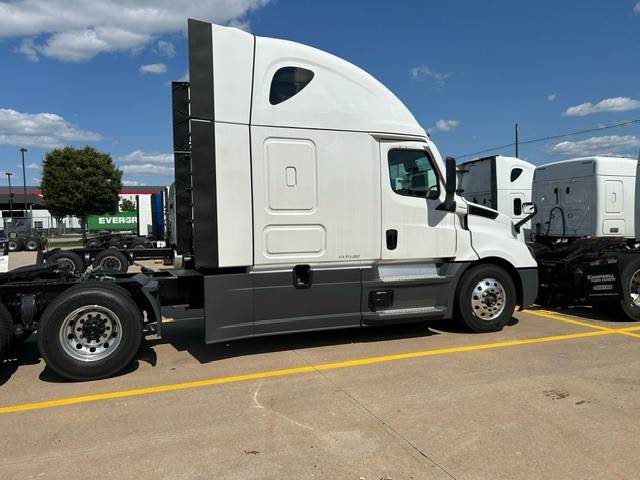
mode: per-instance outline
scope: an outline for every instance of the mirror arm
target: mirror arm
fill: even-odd
[[[522,226],[537,214],[537,206],[535,203],[531,202],[525,202],[525,203],[522,204],[523,209],[525,205],[532,205],[533,207],[533,211],[528,215],[515,224],[514,227],[517,233],[520,233],[520,230]]]

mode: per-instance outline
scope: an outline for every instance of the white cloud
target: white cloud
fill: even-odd
[[[418,80],[422,79],[426,77],[432,78],[436,81],[437,85],[442,86],[447,78],[451,77],[452,73],[441,73],[435,72],[426,66],[422,65],[422,66],[415,67],[410,70],[410,74],[413,79]]]
[[[564,154],[573,156],[594,155],[611,155],[622,150],[634,148],[640,146],[640,137],[632,135],[627,135],[621,136],[611,135],[609,136],[593,137],[583,140],[574,142],[568,141],[561,142],[551,147],[546,148],[546,151],[551,154]]]
[[[39,113],[35,114],[23,113],[10,109],[0,109],[0,144],[29,147],[48,148],[59,148],[72,142],[83,141],[102,141],[102,136],[97,133],[82,130],[77,126],[67,121],[63,118],[53,113]]]
[[[140,150],[136,150],[126,155],[118,158],[119,163],[138,163],[136,164],[153,163],[167,165],[173,165],[174,157],[172,153],[164,154],[166,153],[152,152],[144,152]]]
[[[172,153],[147,152],[140,150],[136,150],[126,155],[118,158],[118,162],[122,165],[120,168],[126,175],[149,176],[162,175],[169,176],[173,176],[174,170],[173,166],[174,162],[174,158]]]
[[[175,51],[169,42],[160,43],[160,37],[171,33],[184,32],[186,28],[185,18],[195,18],[219,24],[232,24],[245,29],[250,28],[244,17],[250,11],[266,4],[271,0],[200,0],[196,2],[189,0],[146,0],[142,2],[132,2],[128,0],[102,0],[98,2],[89,2],[85,0],[16,0],[0,2],[0,38],[20,38],[24,39],[17,51],[26,55],[30,60],[35,61],[41,56],[74,62],[86,61],[101,53],[121,51],[136,52],[156,41],[159,53],[170,57]]]
[[[32,39],[26,39],[21,42],[21,44],[15,51],[22,53],[27,57],[27,59],[33,62],[38,62],[39,60],[38,51]]]
[[[640,14],[640,2],[639,2],[634,6],[634,10],[633,10],[635,14]]]
[[[122,180],[123,185],[128,186],[145,186],[148,184],[140,182],[129,180]]]
[[[173,44],[164,40],[159,40],[157,44],[157,48],[159,53],[164,56],[171,58],[175,56],[175,48]]]
[[[125,174],[130,175],[150,176],[157,175],[164,175],[171,176],[175,173],[173,167],[164,166],[155,164],[142,164],[140,165],[125,165],[120,168]]]
[[[554,94],[551,94],[547,97],[548,101],[554,101],[556,97],[556,96],[555,92]]]
[[[561,115],[563,116],[584,116],[596,113],[609,112],[621,112],[636,109],[640,109],[640,100],[636,100],[626,97],[618,97],[614,98],[605,99],[596,104],[588,103],[584,103],[576,106],[570,107]]]
[[[167,68],[166,64],[162,63],[156,63],[154,64],[142,65],[139,69],[140,73],[146,74],[147,73],[158,74],[162,74],[166,73],[167,69]]]
[[[439,131],[449,132],[454,130],[460,126],[461,122],[457,120],[446,120],[442,119],[437,121],[435,126],[428,129],[427,130],[430,134],[434,132]]]

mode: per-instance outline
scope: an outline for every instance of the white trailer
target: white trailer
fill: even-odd
[[[491,209],[468,204],[457,195],[455,160],[443,161],[436,147],[406,107],[386,87],[358,67],[325,52],[293,42],[260,37],[235,29],[189,20],[190,82],[173,84],[174,113],[175,183],[170,207],[176,213],[171,223],[177,259],[184,259],[184,269],[135,275],[94,272],[73,280],[57,281],[52,271],[21,271],[19,289],[0,284],[5,311],[0,308],[0,320],[7,317],[26,331],[38,328],[38,346],[47,364],[60,375],[77,381],[114,375],[130,362],[140,346],[143,317],[161,331],[160,307],[168,304],[204,308],[205,339],[208,344],[253,336],[454,318],[475,332],[498,331],[509,321],[516,306],[527,307],[536,297],[537,267],[530,251],[520,239],[510,218]],[[47,287],[35,283],[38,276],[47,275]]]

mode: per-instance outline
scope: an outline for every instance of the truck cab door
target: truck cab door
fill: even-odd
[[[455,213],[436,209],[445,199],[444,176],[438,169],[434,157],[426,144],[418,142],[392,142],[380,141],[382,218],[382,260],[420,260],[454,257],[456,253]]]

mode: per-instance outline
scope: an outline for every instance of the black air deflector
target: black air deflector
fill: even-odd
[[[213,53],[212,24],[190,19],[188,23],[189,50],[190,108],[191,156],[193,216],[193,255],[196,268],[215,268],[219,266],[218,242],[215,139]]]
[[[174,169],[175,201],[174,210],[176,238],[174,239],[178,253],[182,255],[191,255],[193,251],[193,224],[191,170],[191,147],[189,121],[189,84],[185,82],[172,82],[173,135],[174,149]]]

